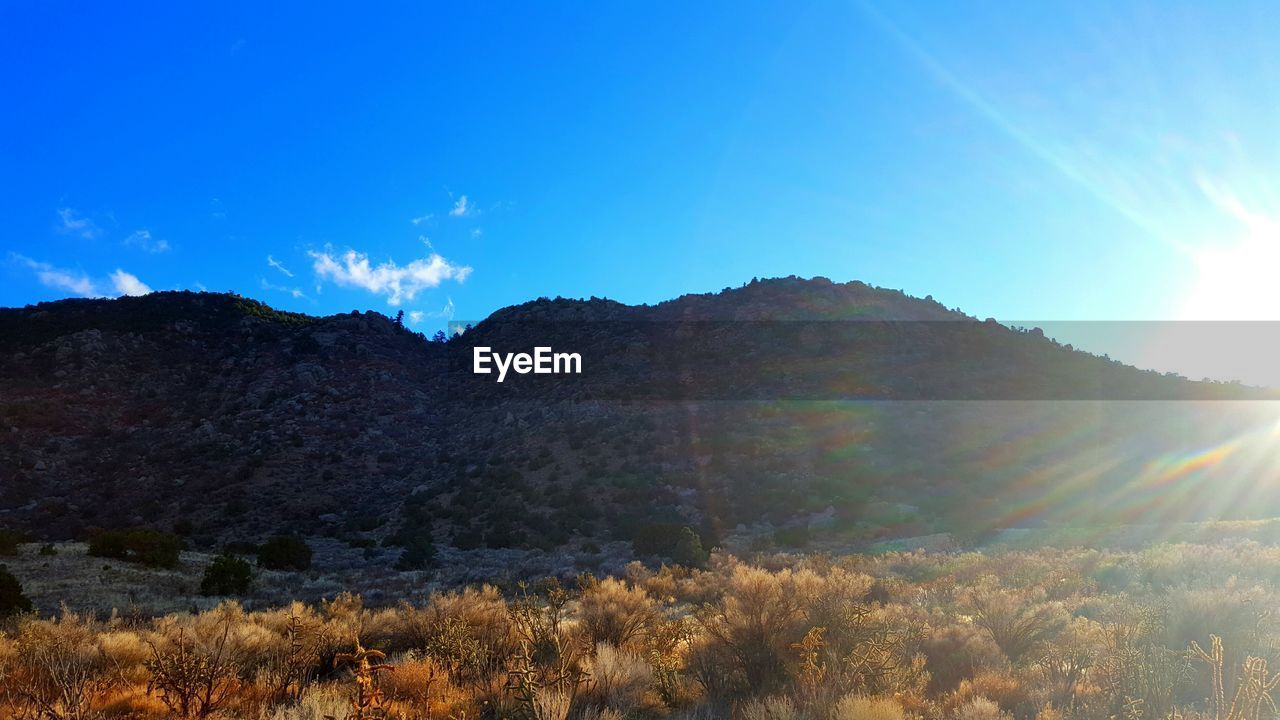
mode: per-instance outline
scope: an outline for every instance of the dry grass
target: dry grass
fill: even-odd
[[[293,720],[347,717],[358,706],[366,716],[414,719],[607,720],[656,717],[759,720],[1168,720],[1171,714],[1229,720],[1272,720],[1270,693],[1279,682],[1266,669],[1280,651],[1280,626],[1267,610],[1280,603],[1280,550],[1242,542],[1231,547],[1170,546],[1122,554],[1087,550],[929,555],[910,553],[833,560],[798,556],[760,558],[756,565],[720,556],[699,572],[631,570],[624,579],[583,580],[582,590],[506,595],[487,585],[431,595],[393,607],[368,607],[358,595],[251,610],[228,601],[195,613],[87,615],[71,611],[9,619],[0,635],[0,717],[21,720],[200,717]],[[1123,596],[1100,589],[1120,575],[1126,578]],[[1224,583],[1218,565],[1228,561],[1236,575]],[[1192,641],[1213,650],[1187,655]],[[65,569],[86,562],[68,552]],[[1176,575],[1176,590],[1161,583]]]

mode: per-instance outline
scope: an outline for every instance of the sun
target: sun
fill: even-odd
[[[1280,320],[1280,225],[1272,222],[1251,222],[1247,232],[1231,244],[1200,248],[1191,252],[1195,277],[1192,287],[1185,297],[1181,317],[1188,320]]]

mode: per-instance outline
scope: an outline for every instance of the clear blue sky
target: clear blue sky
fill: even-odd
[[[231,289],[288,309],[316,313],[405,309],[429,332],[450,303],[457,318],[479,318],[500,307],[543,295],[606,296],[635,304],[738,285],[754,276],[821,275],[928,294],[976,315],[1015,319],[1280,318],[1276,287],[1280,209],[1280,51],[1276,3],[1081,2],[875,3],[848,2],[386,3],[76,3],[18,0],[0,9],[0,305],[171,288]]]

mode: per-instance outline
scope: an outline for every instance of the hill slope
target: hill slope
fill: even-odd
[[[638,553],[665,552],[680,526],[696,528],[705,544],[740,538],[859,542],[885,536],[1020,526],[1256,516],[1275,512],[1278,503],[1256,491],[1262,466],[1240,445],[1265,424],[1266,403],[1200,401],[1257,400],[1255,391],[1143,372],[889,290],[788,277],[644,307],[602,301],[540,300],[501,310],[461,337],[435,344],[375,313],[314,317],[284,313],[239,296],[180,292],[110,300],[71,300],[0,311],[0,517],[0,522],[53,539],[78,537],[90,528],[141,525],[178,529],[198,547],[286,532],[340,537],[355,545],[380,543],[474,551],[635,540]],[[470,372],[473,347],[528,352],[537,344],[583,355],[582,375],[511,375],[503,382]]]

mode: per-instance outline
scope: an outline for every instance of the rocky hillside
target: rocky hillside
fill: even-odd
[[[52,539],[78,538],[94,527],[147,526],[177,530],[196,548],[290,532],[343,539],[353,546],[435,548],[453,559],[484,548],[590,547],[629,540],[639,555],[668,553],[680,527],[692,527],[705,543],[858,543],[888,536],[984,530],[1050,523],[1102,523],[1273,514],[1275,503],[1248,491],[1268,468],[1249,461],[1238,445],[1260,426],[1260,404],[1256,391],[1140,371],[923,300],[862,284],[788,278],[642,307],[601,300],[540,300],[501,310],[450,342],[431,342],[376,313],[315,317],[286,313],[235,295],[170,292],[108,300],[65,300],[0,313],[0,523]],[[503,383],[471,372],[473,347],[527,353],[537,344],[582,355],[582,375],[509,375]],[[1195,456],[1234,441],[1231,449],[1206,461]]]

